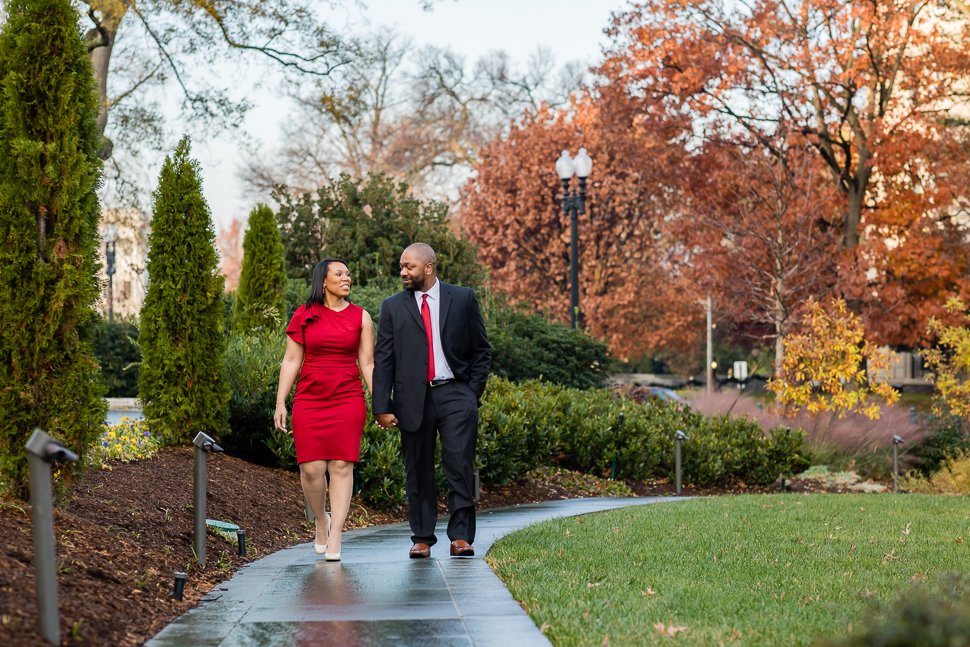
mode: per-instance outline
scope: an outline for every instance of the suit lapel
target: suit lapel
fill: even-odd
[[[406,291],[402,295],[404,300],[406,309],[412,314],[422,331],[425,331],[422,318],[415,299],[414,292]]]
[[[451,303],[452,295],[451,285],[440,282],[440,289],[439,294],[441,299],[439,311],[439,326],[441,331],[444,330]]]

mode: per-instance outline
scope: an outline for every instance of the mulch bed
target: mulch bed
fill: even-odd
[[[65,645],[140,645],[177,617],[198,604],[200,598],[244,564],[286,547],[313,540],[312,524],[306,521],[299,477],[294,473],[262,467],[223,455],[208,456],[207,517],[231,521],[247,531],[248,558],[240,557],[232,544],[211,532],[207,539],[207,566],[201,567],[193,555],[192,454],[191,448],[166,448],[151,460],[112,464],[106,469],[92,471],[54,513],[62,636]],[[49,644],[36,635],[36,614],[30,508],[21,502],[0,502],[0,645],[41,646]],[[596,487],[578,486],[570,480],[553,476],[500,487],[482,487],[480,509],[598,494]],[[407,509],[383,513],[353,502],[347,528],[405,521]],[[778,492],[778,486],[757,488],[736,484],[717,488],[684,487],[684,495],[697,495]],[[672,495],[673,484],[626,482],[636,496]],[[169,597],[174,570],[189,573],[182,603]],[[792,491],[833,491],[811,483],[794,481]],[[447,513],[446,501],[440,500],[439,511]],[[409,546],[401,545],[402,560]]]

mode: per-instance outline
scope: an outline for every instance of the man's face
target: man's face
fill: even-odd
[[[405,251],[400,260],[401,276],[404,288],[409,291],[417,291],[424,292],[433,285],[433,265],[425,261],[412,251]]]

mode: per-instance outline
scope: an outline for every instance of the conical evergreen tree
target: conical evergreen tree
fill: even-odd
[[[79,17],[69,0],[12,0],[6,3],[7,20],[0,34],[0,330],[0,473],[14,494],[27,494],[27,464],[24,444],[35,426],[43,429],[82,455],[97,437],[106,413],[103,382],[92,354],[92,332],[98,316],[94,308],[100,293],[97,256],[100,207],[96,191],[101,180],[101,163],[97,155],[102,141],[96,123],[98,103],[91,66],[79,30]],[[71,474],[81,466],[75,465],[62,473]]]
[[[285,316],[285,296],[286,273],[284,251],[273,212],[268,206],[260,204],[251,213],[243,244],[243,260],[234,308],[237,328],[245,333],[256,327],[272,325],[273,320],[265,314],[266,307],[273,307],[281,316]]]
[[[199,164],[190,158],[190,142],[186,136],[181,140],[172,156],[166,158],[153,199],[153,215],[147,267],[150,282],[141,312],[139,342],[144,357],[139,382],[139,394],[149,426],[171,440],[182,442],[191,440],[200,430],[216,437],[226,428],[228,392],[223,373],[225,342],[222,325],[224,277],[219,273],[214,230],[210,212],[202,194]]]

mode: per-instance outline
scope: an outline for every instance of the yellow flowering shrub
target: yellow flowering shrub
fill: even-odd
[[[133,420],[125,416],[117,425],[110,425],[104,424],[102,435],[92,451],[92,460],[97,464],[103,465],[111,460],[120,460],[125,462],[152,457],[161,446],[160,440],[151,434],[145,420]]]
[[[829,311],[811,297],[807,304],[804,332],[791,335],[784,340],[785,356],[780,376],[770,381],[768,386],[787,413],[794,415],[803,409],[814,415],[830,410],[842,417],[855,410],[874,420],[880,416],[879,398],[890,404],[898,401],[900,395],[886,382],[874,383],[871,376],[875,373],[887,371],[892,360],[892,353],[881,353],[866,340],[863,322],[847,306],[843,299],[833,299]]]
[[[970,336],[970,328],[955,326],[946,326],[934,316],[928,323],[927,328],[930,334],[936,337],[937,345],[925,352],[925,359],[932,371],[931,377],[939,394],[939,398],[933,408],[940,415],[954,415],[964,417],[970,415]],[[966,314],[968,309],[958,298],[952,298],[944,305],[948,313],[963,313],[970,323],[970,315]]]

